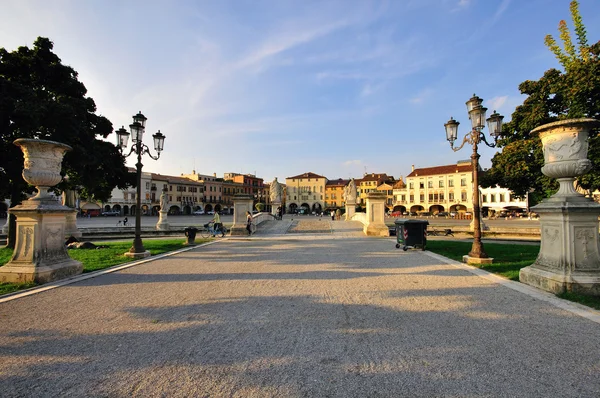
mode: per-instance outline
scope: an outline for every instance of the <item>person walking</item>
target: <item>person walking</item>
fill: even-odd
[[[128,219],[126,216],[123,221],[123,226],[127,226],[128,220]]]
[[[251,229],[252,221],[252,215],[248,210],[246,214],[247,218],[247,224],[246,228],[248,232],[248,235],[251,235],[252,233]]]
[[[331,220],[334,221],[335,221],[335,211],[333,210],[331,210]]]

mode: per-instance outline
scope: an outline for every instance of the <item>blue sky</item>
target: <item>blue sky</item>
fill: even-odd
[[[37,36],[50,37],[62,62],[75,68],[101,114],[109,118],[116,128],[131,123],[131,116],[141,110],[148,117],[145,143],[151,144],[150,135],[159,129],[166,135],[165,150],[158,162],[145,157],[143,170],[174,175],[196,172],[221,176],[225,172],[254,173],[268,181],[310,171],[332,178],[361,177],[364,172],[407,176],[413,164],[418,168],[452,163],[470,156],[471,146],[455,154],[445,139],[443,124],[452,116],[460,122],[459,139],[467,132],[468,122],[465,103],[474,93],[483,98],[490,114],[495,109],[507,119],[523,99],[517,87],[524,80],[538,80],[548,68],[559,67],[552,53],[544,46],[544,36],[549,33],[558,38],[558,22],[564,18],[572,29],[568,0],[398,0],[378,1],[356,0],[327,1],[295,0],[209,0],[205,1],[111,0],[3,0],[0,46],[12,51],[22,45],[31,46]],[[600,40],[600,1],[580,0],[580,8],[590,44]],[[481,166],[489,168],[495,149],[481,150]]]

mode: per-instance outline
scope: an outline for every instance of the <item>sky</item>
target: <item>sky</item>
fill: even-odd
[[[469,145],[454,153],[445,138],[444,124],[452,117],[460,122],[458,145],[470,128],[465,103],[474,93],[483,98],[489,114],[495,109],[507,119],[524,99],[517,87],[524,80],[538,80],[549,68],[560,68],[553,54],[544,44],[545,34],[552,34],[559,42],[558,23],[564,18],[573,31],[568,0],[193,0],[2,0],[2,23],[0,27],[0,46],[12,51],[21,46],[31,46],[38,36],[49,37],[63,63],[75,68],[97,106],[97,113],[110,119],[115,130],[132,122],[132,116],[140,110],[147,118],[145,143],[152,147],[151,135],[159,130],[166,136],[164,149],[158,162],[144,156],[144,171],[176,176],[194,171],[201,174],[249,173],[270,181],[313,171],[330,179],[360,177],[365,173],[386,173],[400,179],[416,168],[446,165],[469,159],[473,148]],[[600,0],[580,0],[580,10],[590,43],[600,40]],[[481,148],[481,167],[488,168],[496,149]],[[117,142],[114,133],[108,139]]]

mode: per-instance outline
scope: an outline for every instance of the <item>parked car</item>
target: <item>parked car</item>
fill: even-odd
[[[119,216],[120,214],[120,212],[118,211],[105,211],[100,214],[103,216]]]
[[[446,212],[438,212],[438,213],[434,215],[437,217],[447,217],[449,214]]]
[[[192,213],[194,215],[203,215],[206,213],[202,210],[197,210]]]
[[[214,211],[208,211],[204,214],[210,215],[214,215]]]

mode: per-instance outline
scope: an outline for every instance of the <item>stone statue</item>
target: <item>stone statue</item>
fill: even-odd
[[[356,191],[357,191],[355,182],[353,178],[352,178],[348,185],[344,188],[343,197],[343,198],[346,202],[347,203],[355,203],[356,199]]]
[[[283,193],[283,189],[281,184],[277,181],[277,177],[276,176],[270,186],[270,199],[272,203],[281,203],[282,201]]]
[[[168,200],[167,193],[166,191],[163,191],[160,197],[160,210],[163,211],[167,211]]]

